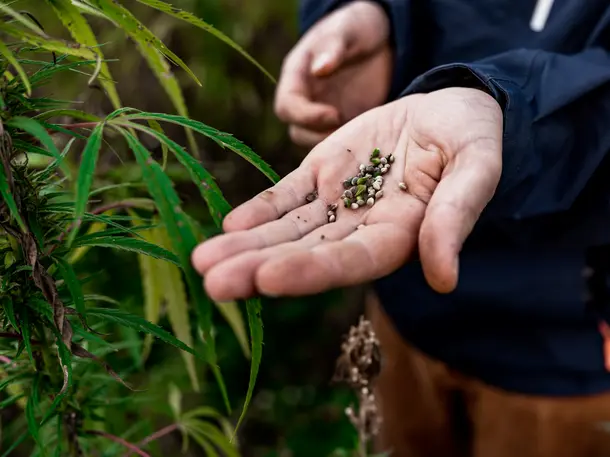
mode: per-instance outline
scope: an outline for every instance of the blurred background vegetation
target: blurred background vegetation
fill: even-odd
[[[353,449],[354,431],[342,412],[352,400],[351,393],[330,383],[342,336],[356,320],[361,308],[360,291],[338,291],[300,300],[267,300],[264,304],[265,341],[263,359],[255,396],[246,421],[240,431],[239,440],[243,455],[255,457],[324,456],[345,454],[342,449]],[[204,85],[200,88],[182,71],[174,70],[182,84],[191,117],[233,134],[254,149],[282,176],[296,167],[306,152],[293,146],[273,112],[274,85],[255,67],[232,49],[208,34],[128,0],[121,1],[191,67]],[[190,11],[229,35],[274,75],[278,75],[283,58],[297,40],[297,0],[171,0],[175,6]],[[155,344],[155,348],[145,366],[130,376],[136,385],[146,385],[146,393],[132,393],[117,384],[116,390],[126,396],[141,396],[140,402],[116,406],[116,417],[106,417],[106,421],[121,437],[130,429],[139,435],[151,433],[172,421],[167,399],[167,386],[172,383],[179,387],[188,409],[203,405],[222,408],[222,403],[214,382],[206,377],[201,393],[193,392],[183,361],[171,347]],[[92,18],[107,59],[119,59],[109,63],[124,105],[148,111],[174,113],[172,105],[145,63],[123,32]],[[79,266],[79,274],[90,277],[89,286],[96,291],[103,291],[141,315],[143,297],[137,257],[108,250],[90,252]],[[268,186],[267,179],[241,158],[199,139],[201,160],[215,177],[230,203],[235,206]],[[217,315],[219,359],[237,414],[247,388],[249,365],[230,327]],[[102,93],[87,87],[87,77],[74,73],[70,78],[55,82],[47,96],[75,101],[79,108],[101,116],[113,110]],[[98,180],[109,183],[132,181],[140,175],[137,166],[121,162],[120,155],[107,154],[100,165]],[[208,214],[196,189],[177,168],[172,176],[190,214],[207,227],[211,227]],[[37,18],[51,35],[68,37],[56,18],[46,13],[40,0],[20,2],[20,8],[35,12]],[[118,372],[132,370],[140,350],[136,347],[111,355],[109,359]],[[156,455],[179,455],[180,434],[171,434],[158,441]],[[183,129],[167,127],[167,134],[181,144],[187,144]],[[201,378],[209,376],[202,365],[198,370]],[[168,327],[167,320],[161,320],[160,325]],[[140,337],[126,334],[125,339]]]

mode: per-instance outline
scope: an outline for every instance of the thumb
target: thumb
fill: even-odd
[[[343,39],[335,39],[324,44],[322,48],[312,56],[312,61],[310,71],[313,76],[320,77],[328,76],[337,70],[346,59],[347,46]]]
[[[448,293],[454,290],[458,281],[459,262],[458,257],[463,244],[473,228],[481,213],[493,196],[501,175],[501,155],[490,151],[463,151],[451,170],[446,170],[446,175],[442,177],[429,202],[420,231],[419,242],[420,259],[426,280],[433,289],[441,293]]]

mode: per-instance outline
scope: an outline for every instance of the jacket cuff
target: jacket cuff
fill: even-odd
[[[419,76],[401,93],[401,97],[416,93],[427,93],[451,87],[462,87],[483,90],[494,98],[503,110],[503,169],[501,179],[494,197],[486,209],[486,215],[492,217],[507,217],[519,219],[528,215],[518,213],[518,208],[522,207],[524,196],[518,190],[518,184],[532,176],[537,167],[534,163],[532,127],[533,121],[533,113],[530,101],[519,85],[507,78],[494,65],[483,63],[467,64],[457,63],[437,67]]]
[[[388,101],[397,99],[403,89],[406,79],[407,63],[409,52],[409,31],[407,30],[410,15],[408,10],[407,3],[403,0],[368,0],[381,6],[385,11],[389,19],[390,25],[390,35],[391,45],[394,52],[394,64],[392,82]],[[301,2],[299,15],[300,19],[300,33],[303,34],[320,19],[338,8],[354,0],[328,0],[318,1],[306,0]]]

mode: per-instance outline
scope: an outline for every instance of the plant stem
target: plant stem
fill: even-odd
[[[155,432],[141,440],[138,444],[140,448],[167,435],[172,433],[178,429],[178,424],[171,424]],[[123,457],[129,457],[132,453],[128,452],[123,455]]]
[[[100,436],[115,442],[127,448],[133,452],[143,457],[151,457],[149,454],[142,450],[137,446],[117,436],[110,434],[106,432],[94,430],[86,430],[85,433],[92,435]]]

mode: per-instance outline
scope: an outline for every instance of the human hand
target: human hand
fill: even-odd
[[[501,108],[492,97],[476,89],[450,88],[423,95],[412,95],[365,113],[338,130],[314,149],[298,168],[273,187],[232,211],[224,220],[226,233],[201,244],[193,253],[193,265],[205,278],[205,288],[213,299],[221,301],[248,297],[258,294],[277,296],[307,295],[377,279],[399,269],[417,250],[428,282],[437,292],[449,292],[456,287],[458,275],[458,255],[463,243],[494,193],[501,175],[503,120]],[[370,154],[377,147],[385,154],[393,153],[395,160],[388,173],[384,174],[383,195],[371,206],[353,210],[340,204],[346,178],[357,174],[360,163],[368,163]],[[339,203],[335,222],[328,224],[327,205]],[[316,189],[318,199],[307,204],[306,197]],[[406,183],[407,193],[399,188],[400,181]]]
[[[385,102],[389,93],[393,63],[389,40],[390,27],[388,18],[382,7],[373,2],[359,0],[342,7],[322,19],[309,30],[285,59],[276,94],[275,109],[277,116],[289,125],[290,136],[296,143],[310,147],[318,143],[340,126],[360,114]]]

